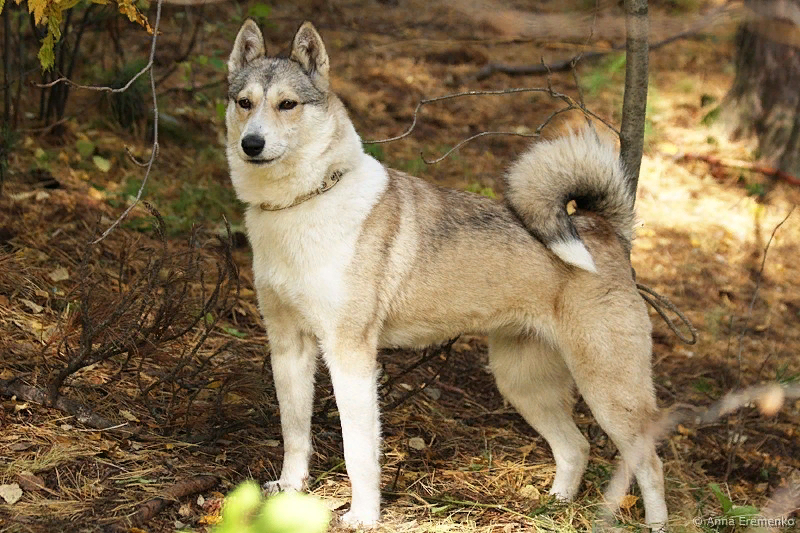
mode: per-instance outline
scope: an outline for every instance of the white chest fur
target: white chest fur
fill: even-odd
[[[388,178],[384,169],[377,161],[365,155],[358,166],[344,174],[339,184],[323,194],[291,208],[279,211],[265,212],[255,207],[247,211],[246,224],[254,255],[253,264],[254,277],[257,290],[267,289],[279,299],[280,303],[293,309],[320,338],[326,330],[334,327],[337,314],[348,297],[345,274],[353,259],[362,226],[372,208],[385,190]]]

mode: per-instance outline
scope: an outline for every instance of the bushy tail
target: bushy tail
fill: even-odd
[[[633,234],[635,191],[630,190],[628,179],[613,145],[602,141],[593,130],[588,127],[552,141],[537,142],[513,164],[507,175],[506,199],[530,232],[565,262],[596,273],[594,260],[581,239],[571,216],[581,217],[583,213],[592,212],[606,220],[629,251]],[[572,216],[568,213],[567,204],[574,199],[577,209]],[[583,219],[579,225],[587,228],[585,223]]]

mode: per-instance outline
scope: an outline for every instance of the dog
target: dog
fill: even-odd
[[[244,220],[253,252],[254,283],[269,342],[284,443],[284,459],[280,479],[266,484],[264,490],[303,490],[312,449],[310,433],[315,371],[319,354],[329,369],[341,422],[346,466],[352,489],[351,507],[340,519],[350,527],[376,525],[380,512],[380,431],[376,354],[383,347],[421,348],[467,332],[488,335],[489,364],[501,393],[550,444],[557,467],[551,493],[567,501],[575,496],[588,461],[589,444],[572,420],[575,386],[632,469],[640,487],[648,524],[662,528],[667,520],[662,465],[647,429],[657,414],[651,367],[651,323],[633,279],[630,261],[635,196],[613,146],[600,141],[591,129],[532,145],[508,170],[505,204],[475,194],[442,188],[384,166],[366,153],[342,102],[331,90],[330,63],[323,41],[311,23],[305,22],[294,36],[289,58],[268,57],[259,27],[249,19],[240,29],[228,60],[227,157],[235,193],[247,206]]]

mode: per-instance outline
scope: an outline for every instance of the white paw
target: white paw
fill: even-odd
[[[275,494],[281,492],[291,492],[302,491],[304,483],[302,481],[298,482],[294,482],[283,480],[279,480],[277,481],[273,481],[265,482],[262,486],[262,490],[269,495]]]
[[[559,490],[554,487],[549,492],[550,495],[554,497],[557,501],[566,503],[572,501],[573,496],[563,489]]]
[[[340,519],[345,526],[352,528],[359,528],[370,529],[375,527],[378,523],[379,513],[367,513],[350,510],[343,515]]]

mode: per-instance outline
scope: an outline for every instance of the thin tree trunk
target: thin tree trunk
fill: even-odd
[[[620,135],[621,149],[620,157],[628,173],[631,191],[636,194],[644,141],[644,130],[648,90],[649,36],[648,0],[625,0],[626,22],[626,71],[622,119]]]

